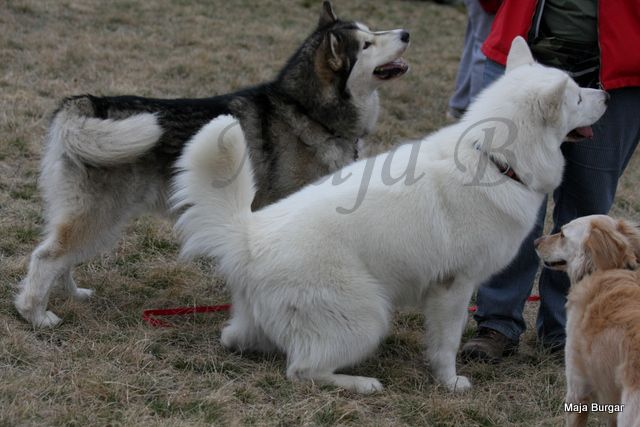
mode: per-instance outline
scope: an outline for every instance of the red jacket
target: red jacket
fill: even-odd
[[[606,90],[632,86],[640,86],[640,2],[636,0],[598,0],[598,28],[600,51],[600,82]],[[505,66],[507,56],[512,40],[519,35],[526,39],[533,23],[533,18],[536,10],[537,0],[504,0],[494,19],[491,31],[482,48],[483,53],[490,59]]]

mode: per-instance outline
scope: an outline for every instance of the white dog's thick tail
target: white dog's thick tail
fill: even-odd
[[[65,100],[53,119],[49,131],[49,144],[60,144],[68,155],[76,161],[94,166],[111,166],[129,162],[149,151],[157,142],[162,134],[162,129],[155,115],[150,113],[141,113],[122,119],[104,119],[93,117],[93,107],[90,99],[86,97],[77,97]]]
[[[219,267],[226,274],[233,274],[247,262],[249,257],[249,225],[252,217],[251,206],[255,193],[252,171],[244,134],[238,121],[231,116],[225,115],[215,119],[201,129],[189,142],[176,165],[179,171],[174,180],[174,192],[171,198],[172,207],[181,212],[175,227],[182,241],[182,256],[208,255],[217,258]]]

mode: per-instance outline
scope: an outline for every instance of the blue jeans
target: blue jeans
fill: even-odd
[[[611,90],[607,111],[593,127],[594,139],[564,144],[562,150],[566,160],[563,182],[554,192],[553,233],[557,232],[563,225],[578,217],[595,214],[607,214],[613,203],[618,181],[629,161],[640,138],[640,86]],[[514,260],[504,271],[494,276],[479,288],[477,296],[478,309],[474,317],[479,326],[496,330],[516,341],[526,328],[523,316],[524,305],[532,289],[539,262],[533,246],[533,240],[542,234],[546,209],[546,202],[539,210],[537,223],[531,233],[527,236]],[[537,334],[543,345],[563,345],[565,338],[566,311],[565,307],[569,284],[568,278],[565,273],[543,269],[539,281],[539,288],[541,299],[536,324]],[[504,73],[504,67],[488,59],[485,67],[484,84],[488,85]]]
[[[481,51],[481,46],[489,34],[494,15],[487,14],[477,0],[465,0],[468,17],[463,51],[458,70],[455,90],[449,102],[449,106],[458,110],[466,110],[471,102],[483,87],[483,72],[486,59],[485,55]]]

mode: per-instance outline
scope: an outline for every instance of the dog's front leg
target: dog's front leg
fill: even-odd
[[[451,391],[460,392],[471,388],[471,384],[467,377],[456,375],[456,356],[460,344],[463,328],[467,320],[467,306],[474,288],[473,284],[466,280],[456,279],[451,282],[444,284],[431,284],[428,290],[425,305],[425,318],[427,355],[431,371],[437,381],[443,384]]]
[[[575,358],[575,343],[568,339],[565,349],[567,391],[565,401],[565,405],[572,405],[566,413],[566,427],[577,427],[586,426],[589,414],[589,406],[591,402],[591,388],[583,374],[574,363]]]
[[[587,407],[586,409],[582,409],[582,405],[585,404],[585,401],[577,400],[570,398],[568,394],[565,400],[566,400],[567,404],[575,405],[573,410],[566,412],[566,427],[582,427],[587,426],[589,411],[588,407],[589,403],[586,403]]]

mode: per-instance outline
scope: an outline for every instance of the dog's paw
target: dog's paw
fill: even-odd
[[[51,311],[46,311],[43,317],[40,318],[38,322],[34,322],[35,325],[42,328],[51,328],[59,325],[63,320]]]
[[[371,394],[383,390],[383,385],[376,378],[360,377],[353,377],[355,378],[353,386],[353,390],[361,394]]]
[[[84,288],[76,288],[71,296],[75,299],[80,301],[84,301],[89,299],[94,293],[94,289]]]
[[[239,350],[240,345],[239,341],[238,332],[233,325],[228,325],[222,329],[221,334],[221,343],[226,349],[231,350]]]
[[[58,326],[63,320],[50,311],[46,311],[43,315],[37,316],[30,322],[36,327],[39,328],[52,328]]]
[[[34,303],[30,300],[28,300],[24,293],[20,293],[14,300],[14,305],[16,309],[21,316],[35,327],[40,328],[51,328],[56,326],[61,323],[61,319],[51,311],[46,311],[38,307],[34,309]]]
[[[464,376],[457,375],[457,376],[451,378],[444,384],[449,391],[456,393],[460,393],[465,391],[471,389],[472,385],[468,378]]]

